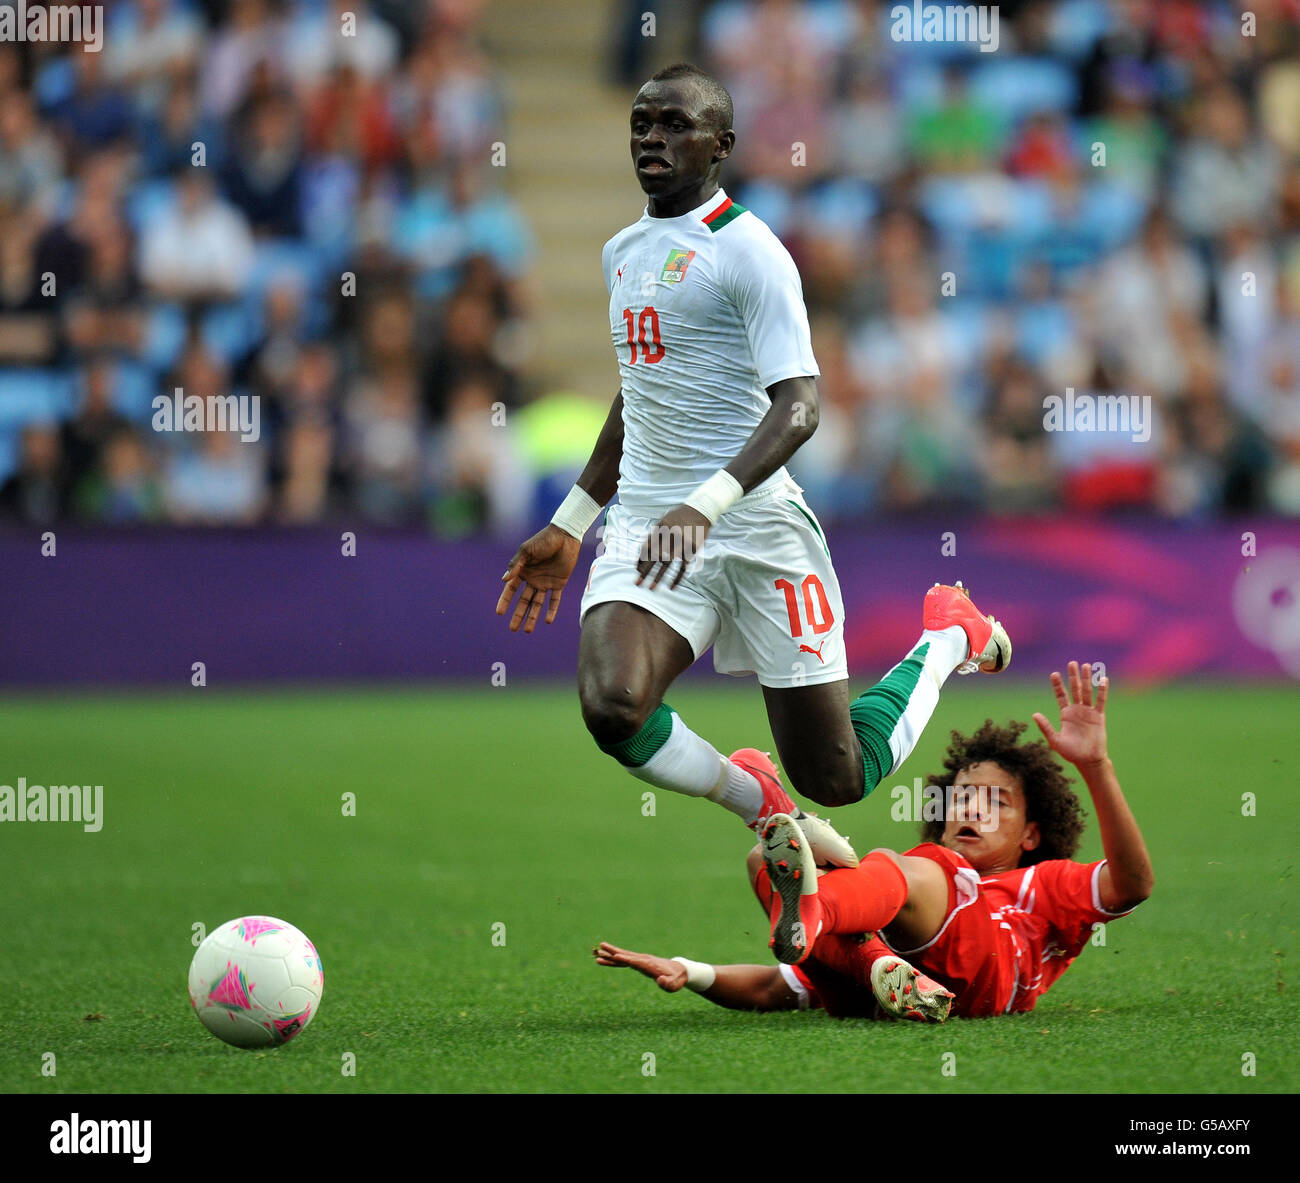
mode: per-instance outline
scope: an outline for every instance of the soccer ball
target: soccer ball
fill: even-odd
[[[210,933],[197,949],[190,967],[188,985],[191,1004],[203,1026],[224,1041],[240,1048],[276,1047],[289,1041],[307,1026],[319,1008],[324,982],[322,962],[312,942],[297,928],[272,916],[251,916],[229,921]]]

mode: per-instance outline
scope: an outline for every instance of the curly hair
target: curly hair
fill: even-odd
[[[1002,728],[988,718],[973,735],[965,736],[954,730],[944,762],[944,773],[930,778],[929,784],[947,791],[962,770],[983,762],[994,763],[1019,779],[1025,795],[1027,820],[1038,823],[1042,841],[1035,850],[1021,852],[1020,866],[1028,866],[1048,860],[1069,858],[1076,852],[1084,826],[1084,810],[1050,748],[1041,741],[1021,744],[1019,740],[1027,727],[1026,723],[1014,721]],[[945,825],[943,818],[923,822],[921,833],[923,841],[940,843]]]

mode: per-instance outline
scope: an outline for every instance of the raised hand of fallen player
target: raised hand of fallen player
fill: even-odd
[[[496,606],[496,615],[505,614],[516,594],[522,588],[509,625],[511,631],[518,631],[522,623],[525,634],[533,632],[549,593],[545,622],[549,624],[555,620],[561,600],[562,592],[577,563],[581,546],[580,541],[556,525],[549,524],[519,547],[502,578],[505,585]]]
[[[631,968],[656,981],[660,988],[670,993],[679,991],[687,984],[687,969],[679,962],[651,955],[627,951],[602,941],[593,951],[597,964],[602,966]]]
[[[1098,763],[1108,758],[1104,711],[1108,690],[1108,677],[1102,677],[1096,689],[1096,701],[1094,706],[1091,664],[1072,662],[1068,665],[1069,691],[1059,671],[1051,674],[1051,684],[1060,709],[1060,730],[1055,729],[1042,713],[1035,713],[1033,717],[1051,748],[1065,759],[1079,767]]]
[[[684,577],[688,565],[703,546],[712,525],[705,515],[690,506],[680,505],[661,518],[644,542],[637,565],[639,587],[646,578],[651,577],[650,589],[655,589],[663,578],[675,565],[679,564],[676,574],[669,584],[669,590],[675,589]]]

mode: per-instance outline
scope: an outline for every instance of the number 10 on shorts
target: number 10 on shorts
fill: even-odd
[[[782,578],[775,581],[773,585],[784,593],[792,639],[804,636],[804,621],[813,635],[820,635],[829,631],[836,622],[824,587],[817,574],[809,574],[801,582],[803,616],[800,615],[800,605],[795,586],[790,580]]]

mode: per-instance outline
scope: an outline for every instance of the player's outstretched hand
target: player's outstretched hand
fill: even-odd
[[[581,542],[552,522],[520,546],[502,578],[505,585],[496,606],[497,615],[505,615],[516,593],[523,588],[509,623],[510,631],[518,631],[522,623],[525,634],[533,632],[549,593],[545,622],[550,625],[555,619],[560,605],[562,592],[577,563]]]
[[[680,505],[659,520],[643,544],[637,565],[638,586],[647,578],[651,578],[650,587],[653,591],[676,564],[680,564],[669,585],[669,590],[675,589],[684,577],[687,567],[703,546],[711,527],[709,520],[703,513],[687,505]]]
[[[631,968],[656,981],[660,988],[670,993],[679,991],[687,984],[687,969],[679,962],[651,955],[627,951],[602,941],[593,951],[597,964],[602,966]]]
[[[1108,678],[1103,676],[1097,685],[1095,706],[1093,699],[1092,669],[1090,664],[1071,661],[1068,666],[1069,692],[1060,673],[1053,672],[1050,680],[1060,711],[1060,730],[1055,729],[1043,714],[1036,712],[1033,716],[1051,749],[1078,767],[1099,763],[1107,758],[1107,745],[1104,712],[1108,691]]]

